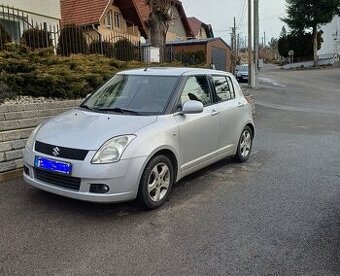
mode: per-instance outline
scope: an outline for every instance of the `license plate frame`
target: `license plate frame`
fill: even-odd
[[[34,165],[35,168],[41,169],[43,170],[61,174],[66,175],[71,175],[72,171],[72,164],[69,162],[61,161],[44,157],[40,156],[35,156]]]

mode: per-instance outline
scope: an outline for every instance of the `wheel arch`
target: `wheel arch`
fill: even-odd
[[[149,156],[145,161],[142,168],[141,173],[140,171],[138,186],[140,186],[140,182],[144,171],[147,165],[155,156],[162,155],[162,154],[168,157],[172,163],[174,168],[174,180],[176,183],[179,170],[178,157],[174,150],[166,147],[167,148],[161,148],[155,149]]]
[[[247,126],[251,129],[253,138],[254,140],[255,132],[255,127],[252,123],[248,123],[248,125],[247,123],[245,127],[247,127]]]

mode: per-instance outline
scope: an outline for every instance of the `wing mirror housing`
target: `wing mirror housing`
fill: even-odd
[[[184,103],[182,109],[181,114],[185,115],[186,114],[198,114],[203,112],[203,107],[204,109],[202,102],[195,100],[189,100]]]

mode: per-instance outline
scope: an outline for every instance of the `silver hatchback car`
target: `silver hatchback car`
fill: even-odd
[[[190,68],[146,68],[120,72],[90,96],[77,108],[59,115],[43,123],[32,132],[24,150],[24,180],[32,186],[52,193],[76,199],[97,202],[119,202],[137,199],[145,207],[151,209],[159,207],[167,198],[171,190],[173,183],[188,175],[228,156],[232,156],[239,162],[246,161],[250,155],[254,133],[254,125],[251,106],[246,99],[232,74],[214,70]]]

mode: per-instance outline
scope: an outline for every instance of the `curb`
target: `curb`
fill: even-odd
[[[7,181],[20,178],[21,176],[22,178],[23,170],[21,169],[16,169],[18,170],[7,171],[9,172],[0,173],[0,184]]]

